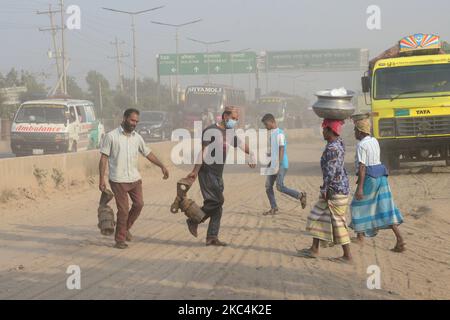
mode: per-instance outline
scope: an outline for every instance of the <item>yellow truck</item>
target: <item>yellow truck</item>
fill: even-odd
[[[362,88],[364,93],[370,93],[373,128],[373,133],[380,143],[382,160],[387,166],[393,169],[399,168],[401,162],[411,162],[444,160],[450,166],[450,56],[447,43],[442,42],[438,36],[430,34],[416,34],[401,39],[398,44],[382,53],[377,57],[370,61],[369,70],[362,78]]]

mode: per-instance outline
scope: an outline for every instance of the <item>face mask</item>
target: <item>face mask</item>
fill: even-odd
[[[226,122],[226,127],[227,129],[231,129],[235,128],[235,125],[236,127],[238,121],[237,120],[229,119]]]

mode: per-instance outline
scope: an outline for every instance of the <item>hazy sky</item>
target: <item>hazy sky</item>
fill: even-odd
[[[117,78],[116,62],[106,57],[114,55],[114,49],[110,42],[117,36],[126,43],[123,48],[125,53],[131,53],[130,17],[102,10],[103,6],[132,11],[142,10],[161,5],[166,7],[162,9],[136,17],[139,72],[141,76],[155,77],[155,54],[175,51],[174,29],[150,24],[152,19],[176,24],[197,18],[204,19],[201,23],[181,29],[180,52],[203,52],[204,47],[186,40],[186,36],[211,41],[229,39],[229,43],[217,46],[216,50],[230,51],[251,48],[256,51],[268,50],[343,48],[368,48],[372,57],[399,40],[403,36],[419,32],[436,33],[446,40],[450,40],[450,23],[448,19],[450,4],[449,0],[340,0],[150,0],[65,0],[66,6],[73,4],[81,6],[81,31],[67,31],[67,44],[70,61],[69,74],[76,76],[81,85],[85,87],[84,78],[87,71],[94,69],[104,73],[114,86]],[[46,10],[51,2],[56,8],[57,0],[0,0],[0,35],[3,44],[0,55],[0,71],[4,73],[12,67],[27,69],[37,73],[43,72],[50,75],[49,85],[56,72],[53,61],[47,57],[47,52],[51,47],[50,33],[37,31],[39,27],[47,27],[50,21],[46,15],[36,15],[36,10]],[[345,86],[354,89],[359,89],[359,72],[341,73],[308,73],[298,80],[294,88],[290,79],[276,75],[270,75],[269,84],[271,89],[282,89],[290,93],[294,89],[296,93],[310,96],[316,90],[327,87]],[[366,8],[373,3],[381,8],[381,31],[369,31],[366,26]],[[236,76],[237,85],[249,89],[249,76]],[[204,77],[191,77],[181,79],[182,84],[205,82]],[[125,76],[132,77],[131,58],[125,58]],[[230,77],[216,77],[214,82],[229,82]],[[255,80],[250,78],[252,91]]]

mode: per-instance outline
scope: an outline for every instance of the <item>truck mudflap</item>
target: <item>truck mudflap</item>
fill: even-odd
[[[450,136],[448,137],[433,137],[413,138],[391,139],[380,139],[379,141],[381,152],[382,161],[393,169],[397,169],[401,162],[417,162],[440,161],[446,161],[446,165],[450,165]]]

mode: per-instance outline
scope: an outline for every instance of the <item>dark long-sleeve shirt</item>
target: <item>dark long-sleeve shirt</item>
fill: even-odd
[[[323,153],[321,160],[321,167],[323,175],[323,184],[321,187],[321,192],[326,192],[330,190],[335,194],[340,194],[349,195],[349,182],[347,173],[344,165],[345,147],[343,142],[341,138],[339,138],[334,141],[327,143],[326,147]]]

